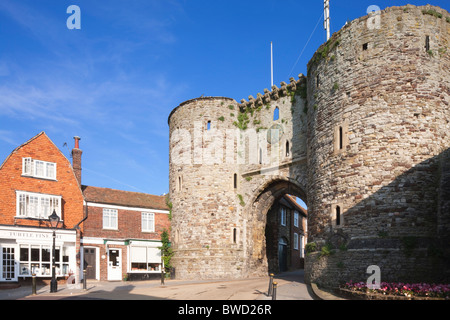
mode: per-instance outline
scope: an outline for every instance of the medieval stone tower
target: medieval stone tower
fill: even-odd
[[[318,49],[308,65],[308,74],[289,81],[239,103],[232,99],[220,97],[202,97],[184,102],[172,111],[169,117],[170,135],[170,199],[172,203],[172,241],[175,254],[173,258],[177,278],[238,278],[267,274],[265,231],[268,210],[275,201],[286,193],[301,197],[308,205],[308,254],[305,260],[305,273],[307,280],[333,287],[344,281],[366,281],[368,266],[375,265],[380,268],[382,281],[437,281],[449,278],[450,176],[450,13],[440,8],[431,6],[417,7],[409,5],[404,7],[393,7],[350,22]]]

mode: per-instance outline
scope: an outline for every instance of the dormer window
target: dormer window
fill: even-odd
[[[56,163],[37,160],[28,157],[26,158],[22,158],[22,176],[26,176],[31,177],[47,179],[56,180]]]

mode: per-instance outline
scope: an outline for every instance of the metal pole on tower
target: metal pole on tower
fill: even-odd
[[[327,41],[330,39],[330,5],[329,0],[324,0],[324,27],[326,31]]]
[[[271,89],[273,86],[273,45],[271,41]]]

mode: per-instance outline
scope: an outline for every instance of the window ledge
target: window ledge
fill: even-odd
[[[41,177],[37,176],[27,175],[22,174],[21,177],[30,178],[38,179],[40,180],[55,181],[57,182],[58,181],[55,177],[55,179],[51,178]]]
[[[16,216],[13,218],[18,219],[31,220],[40,221],[44,221],[49,222],[48,219],[49,218],[40,218],[19,216]],[[59,223],[63,223],[65,221],[61,219],[60,218]]]

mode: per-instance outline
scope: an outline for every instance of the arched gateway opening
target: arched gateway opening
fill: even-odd
[[[249,236],[252,241],[252,246],[250,246],[250,274],[265,275],[269,273],[277,273],[289,270],[304,267],[301,263],[302,248],[305,242],[306,230],[306,223],[301,223],[307,219],[305,210],[295,202],[295,196],[307,203],[305,188],[300,185],[297,181],[282,177],[279,177],[268,182],[258,189],[252,203],[249,220],[251,233]],[[298,261],[294,260],[298,257]]]

